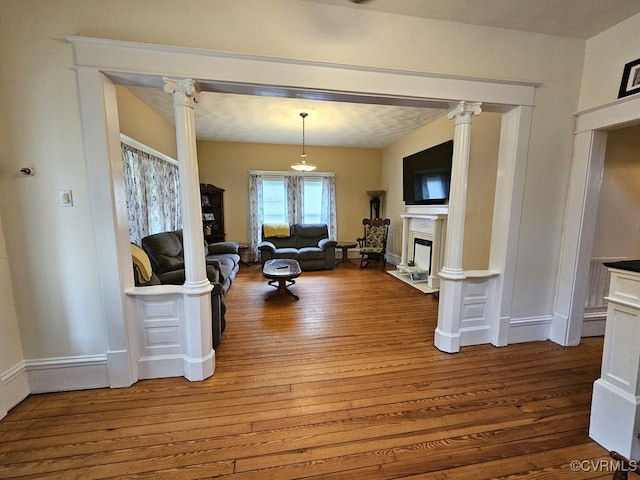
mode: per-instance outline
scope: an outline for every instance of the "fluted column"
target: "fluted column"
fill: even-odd
[[[438,325],[435,332],[434,341],[435,346],[441,350],[450,353],[458,352],[460,348],[461,326],[461,321],[463,314],[463,295],[465,276],[462,265],[465,214],[472,117],[481,113],[480,103],[462,101],[452,108],[449,113],[449,119],[455,119],[453,161],[450,191],[450,199],[445,248],[444,263],[439,273],[440,281],[440,296],[438,314]]]
[[[481,114],[481,103],[462,101],[450,110],[448,115],[449,119],[455,118],[454,140],[452,174],[450,189],[450,199],[447,228],[447,238],[444,262],[440,275],[445,278],[454,279],[464,278],[462,266],[464,229],[470,146],[472,116]]]
[[[206,275],[202,228],[202,219],[196,145],[194,105],[197,101],[197,94],[195,82],[191,79],[183,79],[177,80],[164,78],[164,91],[171,94],[173,98],[178,159],[180,179],[180,195],[182,206],[183,236],[183,244],[185,263],[186,288],[197,288],[202,285],[208,283]]]
[[[203,380],[211,376],[215,368],[215,355],[213,348],[211,321],[211,291],[213,287],[206,275],[204,244],[197,158],[194,106],[197,100],[196,83],[190,79],[177,79],[164,78],[164,91],[171,94],[173,98],[180,181],[180,190],[182,209],[183,231],[183,247],[185,263],[184,304],[185,334],[184,377],[193,381]]]

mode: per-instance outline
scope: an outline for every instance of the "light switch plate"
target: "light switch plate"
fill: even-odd
[[[72,191],[70,189],[68,190],[60,190],[59,193],[59,205],[62,207],[72,207],[73,205]]]

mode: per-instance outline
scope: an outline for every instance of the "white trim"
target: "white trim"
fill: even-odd
[[[102,287],[101,291],[102,309],[95,312],[105,323],[110,352],[126,352],[127,360],[123,362],[115,356],[107,357],[107,362],[112,359],[116,360],[113,364],[107,363],[109,374],[109,387],[123,387],[131,385],[138,380],[134,353],[137,344],[135,326],[132,312],[127,311],[124,291],[134,283],[131,265],[131,255],[125,194],[124,189],[112,187],[124,180],[120,133],[115,86],[111,80],[100,71],[87,68],[76,69],[81,112],[84,120],[82,124],[85,155],[90,186],[94,237],[100,239],[101,253],[96,260]],[[126,370],[121,367],[127,365]]]
[[[27,373],[24,362],[19,362],[8,370],[0,374],[0,419],[4,418],[7,414],[9,410],[26,398],[30,394]]]
[[[178,166],[178,161],[167,155],[152,148],[126,135],[121,133],[120,136],[121,142],[131,147],[144,152]]]
[[[511,319],[509,323],[509,336],[508,340],[510,344],[515,343],[520,343],[536,341],[544,341],[549,339],[549,333],[550,327],[553,321],[553,317],[549,315],[545,316],[531,317],[524,317],[516,319]]]
[[[314,98],[331,99],[367,98],[372,103],[380,102],[389,103],[390,98],[412,105],[427,104],[448,110],[450,103],[462,100],[480,101],[485,104],[517,106],[535,104],[535,89],[540,83],[492,79],[412,71],[286,58],[263,56],[143,43],[76,36],[66,36],[67,40],[74,45],[76,66],[96,68],[109,73],[110,78],[133,82],[140,75],[153,75],[158,77],[146,85],[162,87],[160,75],[196,79],[202,91],[222,83],[227,91],[257,94],[276,87],[281,94],[313,92]],[[367,85],[367,92],[362,91],[362,85]],[[211,72],[215,72],[216,78],[211,79]],[[287,79],[288,84],[283,85],[283,79]]]
[[[38,393],[45,393],[59,391],[100,388],[109,387],[107,363],[107,355],[84,355],[86,356],[61,357],[25,360],[25,368],[28,375],[29,390],[31,394]]]
[[[637,110],[638,96],[628,96],[608,103],[600,106],[591,108],[574,114],[576,117],[575,133],[585,132],[590,130],[609,129],[627,124],[637,123],[639,119]]]
[[[565,217],[565,224],[558,276],[554,320],[550,330],[550,339],[562,345],[574,345],[579,343],[583,329],[584,300],[593,240],[595,232],[597,211],[606,149],[607,131],[622,126],[640,123],[640,96],[636,95],[621,99],[577,113],[571,172]]]
[[[95,237],[101,239],[100,271],[103,307],[100,313],[107,328],[110,351],[123,353],[128,361],[124,362],[118,354],[109,364],[109,383],[121,386],[137,381],[135,314],[126,305],[124,292],[133,284],[125,204],[122,193],[112,187],[123,178],[115,83],[164,87],[163,77],[194,79],[203,91],[223,84],[227,90],[254,95],[268,91],[300,97],[386,104],[412,105],[448,109],[450,104],[462,101],[482,102],[483,110],[505,113],[502,123],[507,123],[514,139],[499,149],[504,162],[515,162],[514,171],[526,163],[527,153],[521,146],[529,137],[530,126],[529,117],[535,98],[536,84],[374,68],[281,58],[266,57],[73,36],[67,40],[72,43],[83,122],[85,153],[91,185],[91,200]],[[518,217],[521,206],[522,187],[516,174],[511,171],[511,179],[498,175],[497,192],[502,184],[507,204],[514,200],[508,223],[501,232],[507,237],[501,245],[508,253],[497,255],[509,262],[517,246]],[[512,301],[508,271],[492,264],[490,268],[506,273],[505,279],[498,287],[504,305]],[[283,78],[289,83],[282,86]],[[121,369],[126,363],[128,371]]]
[[[491,321],[492,329],[492,345],[497,346],[504,346],[510,343],[510,334],[509,319],[511,318],[520,232],[520,228],[523,205],[530,136],[533,112],[532,107],[516,107],[502,115],[496,186],[494,200],[489,269],[501,272],[495,288],[495,300],[498,306],[494,311]]]

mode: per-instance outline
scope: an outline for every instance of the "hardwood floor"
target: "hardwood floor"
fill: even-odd
[[[298,303],[289,297],[263,298],[270,291],[257,266],[243,267],[227,296],[227,330],[216,353],[216,372],[208,381],[191,383],[181,378],[140,381],[130,388],[67,392],[30,396],[0,422],[0,478],[75,479],[121,478],[140,479],[351,479],[611,479],[611,473],[597,461],[609,461],[608,452],[587,437],[592,383],[599,376],[602,338],[585,339],[579,347],[565,348],[548,341],[499,347],[485,346],[464,347],[459,354],[444,354],[433,347],[438,302],[379,270],[339,267],[333,271],[304,273],[291,288],[301,297]],[[584,468],[576,473],[569,467],[572,460],[581,461]]]

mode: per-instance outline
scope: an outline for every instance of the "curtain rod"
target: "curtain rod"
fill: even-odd
[[[274,171],[252,170],[248,170],[248,173],[251,174],[267,176],[308,176],[325,177],[336,176],[336,172],[305,172],[283,171]]]
[[[129,146],[137,149],[154,156],[173,164],[178,165],[178,161],[175,159],[146,145],[126,135],[121,133],[120,136],[121,142],[126,144]]]

